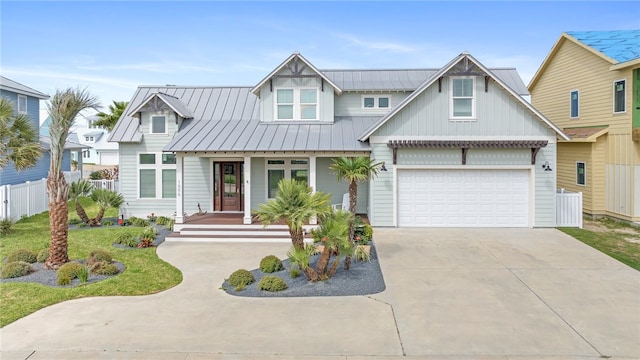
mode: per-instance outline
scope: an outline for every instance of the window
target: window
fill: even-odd
[[[18,113],[27,113],[27,97],[24,95],[18,95]]]
[[[88,150],[83,150],[82,152],[83,158],[90,158],[90,151]]]
[[[586,166],[585,162],[577,162],[576,165],[576,184],[579,185],[586,185]]]
[[[176,198],[176,171],[175,166],[176,162],[176,158],[175,154],[159,153],[140,153],[138,156],[139,180],[139,198]]]
[[[152,116],[151,119],[151,133],[154,134],[166,134],[167,132],[167,128],[166,117],[164,116]]]
[[[578,90],[573,90],[575,91],[571,91],[570,100],[570,117],[573,118],[577,118],[579,115],[579,94]]]
[[[267,194],[270,199],[276,196],[279,181],[283,179],[293,179],[308,184],[308,159],[273,159],[271,160],[267,160]]]
[[[626,95],[626,80],[620,80],[618,81],[614,81],[613,85],[614,99],[614,113],[622,113],[626,111],[625,97]]]
[[[460,77],[451,77],[451,98],[450,107],[451,118],[456,119],[473,119],[475,115],[474,78]]]
[[[276,120],[318,120],[318,89],[304,89],[296,88],[282,89],[276,89]]]
[[[362,95],[362,109],[388,109],[390,105],[390,95]]]
[[[94,137],[90,136],[92,137],[87,136],[86,138],[85,136],[85,140],[88,141],[94,141]]]

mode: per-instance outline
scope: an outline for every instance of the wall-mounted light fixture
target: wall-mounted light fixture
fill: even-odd
[[[379,170],[384,171],[388,171],[385,165],[385,162],[382,162],[381,169]]]
[[[545,171],[552,171],[552,170],[548,161],[544,161],[546,162],[542,165],[542,167],[544,170]]]

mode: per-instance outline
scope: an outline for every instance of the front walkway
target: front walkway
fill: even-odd
[[[541,229],[440,229],[416,230],[376,229],[376,242],[387,290],[377,295],[327,298],[249,298],[229,296],[218,288],[223,279],[238,268],[255,268],[263,255],[272,254],[284,257],[288,246],[275,243],[165,243],[158,248],[159,255],[183,271],[184,283],[163,293],[140,297],[115,297],[80,299],[51,306],[0,329],[2,359],[224,359],[284,358],[289,359],[328,359],[475,358],[555,359],[612,357],[635,359],[640,358],[640,273],[555,230]]]

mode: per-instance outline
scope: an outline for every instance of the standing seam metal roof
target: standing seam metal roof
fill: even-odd
[[[50,98],[50,96],[41,92],[14,81],[3,76],[0,76],[0,89],[14,92],[20,94],[36,97],[36,98],[46,100]]]

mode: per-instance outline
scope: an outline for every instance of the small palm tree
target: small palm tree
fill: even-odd
[[[45,263],[45,267],[49,269],[56,269],[68,261],[68,208],[69,186],[65,179],[62,169],[62,162],[65,143],[71,126],[74,120],[82,111],[91,108],[96,109],[100,106],[97,98],[93,97],[86,90],[69,88],[65,90],[58,90],[47,105],[47,109],[51,118],[50,131],[50,166],[47,181],[47,188],[49,200],[50,242],[49,256]]]
[[[129,103],[125,101],[113,101],[113,103],[108,107],[109,113],[100,112],[96,114],[100,119],[93,123],[95,125],[106,129],[111,132]]]
[[[281,179],[278,185],[278,190],[275,198],[265,203],[259,205],[259,209],[255,213],[259,219],[265,226],[279,221],[283,219],[288,227],[294,248],[301,249],[304,247],[304,239],[303,224],[316,216],[323,216],[331,211],[329,200],[330,195],[319,192],[313,193],[312,189],[305,184],[294,180]]]
[[[358,182],[363,182],[378,175],[380,167],[383,163],[374,163],[369,157],[341,157],[334,159],[330,168],[337,177],[338,181],[345,180],[349,183],[349,211],[355,215],[357,202]],[[349,239],[353,242],[354,232],[354,220],[352,219],[350,224],[349,235]],[[347,271],[350,267],[351,257],[347,256],[344,266]]]
[[[14,110],[12,101],[4,97],[0,97],[0,169],[4,168],[10,161],[13,162],[17,170],[22,170],[34,166],[42,154],[43,149],[39,142],[37,130],[33,126],[29,118],[26,114],[17,114]]]
[[[99,211],[95,218],[90,220],[89,225],[92,226],[100,226],[103,217],[106,210],[110,208],[119,208],[124,202],[122,195],[110,190],[104,189],[93,189],[91,196],[92,200],[98,205]]]
[[[70,185],[69,196],[69,201],[74,202],[77,214],[84,223],[89,224],[90,220],[85,210],[80,202],[80,197],[89,197],[93,189],[93,185],[87,180],[83,179],[76,182],[74,182]]]

